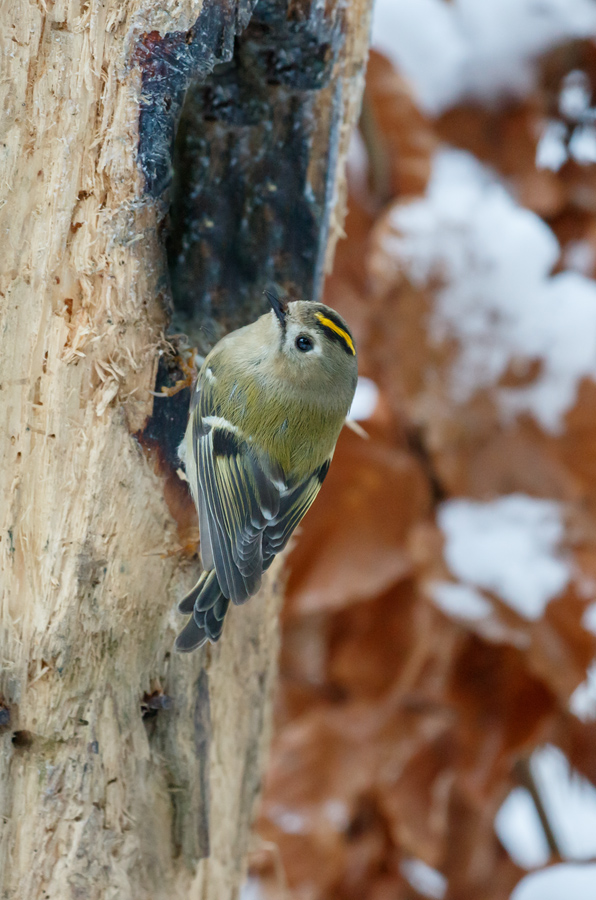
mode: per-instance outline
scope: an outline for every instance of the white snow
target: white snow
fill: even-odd
[[[547,864],[549,857],[549,848],[535,806],[530,794],[525,788],[516,787],[509,794],[501,806],[495,819],[495,829],[499,838],[514,862],[526,869],[534,868]]]
[[[586,609],[583,615],[582,620],[582,624],[585,629],[591,632],[596,635],[596,603],[592,603]]]
[[[376,407],[378,401],[379,393],[377,385],[370,379],[360,376],[358,379],[357,385],[352,405],[348,414],[348,418],[353,420],[360,421],[365,420],[371,417]]]
[[[559,98],[559,111],[564,117],[577,122],[582,121],[589,111],[591,100],[591,88],[589,78],[583,70],[573,70],[566,75],[563,82]]]
[[[596,662],[591,665],[586,674],[586,679],[576,689],[570,698],[569,707],[571,711],[584,722],[592,721],[596,721]]]
[[[455,103],[461,91],[468,47],[468,43],[457,22],[450,6],[442,0],[376,0],[374,8],[372,30],[372,46],[389,57],[410,82],[422,108],[428,112],[437,114]]]
[[[410,81],[422,107],[431,114],[437,114],[467,97],[490,103],[505,95],[522,96],[534,85],[534,60],[539,54],[571,38],[589,36],[596,32],[596,5],[590,0],[450,0],[376,0],[373,18],[372,45],[388,56]]]
[[[557,172],[570,157],[581,165],[589,165],[596,162],[596,108],[591,106],[592,96],[589,80],[585,72],[574,70],[565,77],[559,96],[559,112],[571,125],[559,120],[548,120],[537,145],[536,162],[537,168],[547,168]]]
[[[404,860],[400,863],[400,871],[414,889],[418,893],[433,900],[442,900],[446,892],[447,886],[446,878],[442,874],[419,859],[412,858]]]
[[[562,863],[535,873],[531,873],[519,882],[511,895],[510,900],[567,900],[571,897],[575,900],[593,900],[596,896],[596,864],[588,864],[582,865],[567,863]]]
[[[592,858],[596,852],[596,789],[585,779],[572,770],[564,754],[557,747],[547,745],[534,753],[531,759],[531,768],[548,817],[553,829],[562,854],[565,858],[579,860]],[[495,825],[498,836],[515,862],[526,868],[541,866],[548,861],[549,851],[539,819],[529,792],[523,788],[515,788],[508,796],[496,816]]]
[[[306,831],[308,823],[307,818],[302,814],[281,805],[277,804],[268,812],[271,819],[281,830],[287,834],[300,834]]]
[[[492,612],[492,606],[488,599],[472,586],[466,584],[446,582],[435,582],[429,587],[433,602],[446,614],[454,617],[473,621],[483,619]]]
[[[559,749],[550,744],[532,754],[531,767],[539,791],[562,853],[565,858],[577,860],[588,859],[596,856],[596,788],[586,779],[570,768],[567,758]]]
[[[540,169],[548,169],[557,172],[568,159],[568,150],[566,142],[567,132],[567,126],[562,122],[558,120],[550,120],[546,125],[537,144],[536,157],[536,167]]]
[[[596,162],[596,128],[593,123],[580,125],[575,128],[569,142],[569,151],[571,155],[578,163],[586,165]]]
[[[323,806],[323,812],[325,816],[339,832],[345,832],[349,825],[350,821],[350,810],[346,803],[340,800],[335,799],[326,801]]]
[[[524,412],[532,414],[544,429],[556,433],[562,429],[564,415],[575,402],[578,385],[583,376],[596,379],[596,282],[575,272],[564,271],[554,276],[549,275],[561,252],[554,234],[538,216],[517,204],[495,176],[468,153],[452,150],[438,152],[425,198],[395,207],[391,214],[392,233],[385,238],[385,250],[395,258],[409,279],[422,286],[433,279],[441,282],[429,327],[431,339],[438,343],[456,338],[460,349],[449,374],[449,389],[454,403],[465,403],[480,389],[496,386],[496,396],[504,420]],[[499,379],[509,370],[524,372],[537,359],[542,367],[531,382],[517,387],[498,387]]]
[[[348,149],[348,154],[346,162],[350,186],[350,190],[355,193],[361,198],[367,194],[368,186],[369,163],[367,150],[359,128],[353,128]]]
[[[445,537],[444,555],[451,572],[465,584],[492,591],[521,615],[529,619],[538,619],[542,614],[547,604],[565,588],[571,576],[570,564],[561,555],[558,548],[564,533],[559,503],[518,494],[514,494],[486,502],[459,499],[444,502],[438,509],[437,518]]]
[[[254,878],[249,877],[245,882],[240,891],[240,900],[262,900],[263,895],[262,894],[258,880]]]
[[[590,859],[596,855],[596,788],[586,779],[570,768],[567,758],[559,749],[551,745],[545,745],[531,756],[531,769],[547,815],[563,857],[574,860]],[[508,796],[502,805],[495,819],[495,827],[499,837],[511,856],[518,864],[527,868],[544,865],[548,860],[549,852],[539,819],[528,791],[523,788],[515,788]]]

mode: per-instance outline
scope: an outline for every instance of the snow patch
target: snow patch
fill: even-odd
[[[596,788],[585,778],[572,769],[564,753],[552,745],[546,745],[531,756],[531,768],[547,814],[555,832],[558,844],[564,857],[576,860],[588,859],[596,856]]]
[[[549,858],[549,848],[533,801],[529,792],[525,788],[517,787],[511,791],[501,806],[495,819],[495,829],[500,840],[514,862],[524,868],[529,869],[545,865]]]
[[[548,432],[559,433],[566,413],[574,404],[580,380],[585,377],[596,379],[596,282],[576,272],[566,271],[550,276],[561,251],[553,233],[537,215],[517,205],[496,177],[469,154],[445,149],[436,155],[426,198],[394,207],[389,220],[394,230],[385,240],[385,247],[413,283],[423,286],[436,279],[441,283],[429,327],[431,340],[438,343],[455,338],[460,348],[449,374],[449,390],[454,403],[465,403],[480,389],[494,387],[503,419],[529,412]],[[530,383],[504,388],[497,383],[509,371],[526,372],[538,360],[541,369]]]
[[[281,830],[287,834],[301,834],[306,832],[308,823],[305,816],[292,810],[278,804],[274,806],[270,812],[270,818]]]
[[[563,591],[571,577],[570,565],[560,554],[558,549],[564,533],[559,503],[515,494],[487,502],[480,502],[469,500],[453,500],[443,503],[438,509],[438,522],[445,536],[444,556],[452,573],[467,585],[492,591],[522,616],[532,620],[540,617],[549,601]]]
[[[437,114],[455,103],[461,91],[468,48],[468,43],[457,22],[449,5],[441,0],[418,0],[414,3],[409,0],[376,0],[373,16],[372,31],[372,47],[386,55],[410,82],[422,108],[432,114]]]
[[[375,0],[371,45],[388,56],[411,83],[421,105],[428,113],[437,114],[465,99],[472,98],[491,103],[504,96],[524,96],[534,86],[534,61],[542,52],[571,38],[592,36],[596,28],[596,7],[591,0],[452,0]]]
[[[575,900],[593,900],[596,895],[596,864],[582,865],[566,863],[562,863],[528,875],[517,884],[509,900],[567,900],[570,896]]]
[[[568,158],[568,150],[566,141],[567,133],[567,127],[563,122],[556,120],[549,120],[537,144],[536,157],[536,167],[540,169],[549,169],[556,172],[561,168]]]
[[[367,193],[368,188],[369,163],[367,150],[359,128],[354,128],[351,135],[346,163],[351,190],[356,192],[361,197]]]
[[[569,706],[570,710],[579,718],[585,722],[596,721],[596,663],[593,663],[587,671],[585,681],[577,687],[570,699]]]
[[[578,126],[574,131],[569,142],[569,151],[572,157],[579,163],[585,165],[596,163],[596,127],[591,123]]]
[[[532,755],[530,765],[535,782],[549,820],[554,830],[557,843],[564,858],[577,860],[590,859],[596,854],[596,790],[587,780],[572,769],[565,755],[558,748],[547,744]],[[499,838],[515,862],[526,868],[544,865],[549,860],[549,851],[539,819],[529,792],[523,788],[515,788],[504,801],[495,819],[495,827]]]
[[[240,891],[240,900],[263,900],[263,895],[261,891],[259,882],[257,879],[249,877],[245,882]]]
[[[492,611],[492,605],[480,592],[470,585],[447,582],[435,582],[430,587],[431,596],[434,602],[443,612],[455,618],[474,621],[486,618]]]
[[[447,880],[442,874],[419,859],[410,858],[412,859],[403,860],[400,864],[400,871],[414,889],[420,894],[433,900],[442,900],[447,890]]]
[[[371,380],[365,377],[359,376],[354,397],[347,419],[362,421],[370,418],[374,412],[378,401],[379,394],[379,390],[376,384]]]
[[[581,70],[573,70],[564,77],[559,99],[559,111],[561,115],[573,121],[582,121],[588,112],[591,104],[591,91],[590,80],[585,72]]]
[[[339,832],[343,832],[348,828],[350,821],[350,812],[346,803],[339,800],[328,800],[323,807],[323,812],[326,817]]]
[[[591,106],[592,96],[589,80],[585,72],[575,69],[565,77],[559,97],[559,112],[566,121],[549,120],[537,145],[536,162],[537,168],[547,168],[557,171],[570,158],[581,165],[590,165],[596,162],[596,108]]]
[[[596,602],[586,608],[582,617],[582,624],[585,629],[596,635]]]

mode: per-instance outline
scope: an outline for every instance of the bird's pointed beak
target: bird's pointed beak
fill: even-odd
[[[266,289],[264,293],[267,297],[275,314],[280,322],[282,329],[285,330],[286,324],[287,304],[281,301],[276,294]]]

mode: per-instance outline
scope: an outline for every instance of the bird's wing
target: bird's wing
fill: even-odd
[[[309,509],[316,498],[330,466],[331,459],[328,459],[305,480],[299,484],[281,498],[279,511],[273,522],[267,524],[263,536],[263,557],[265,569],[276,555],[284,549],[291,535]]]
[[[205,568],[214,567],[222,593],[235,603],[242,603],[258,590],[263,569],[262,534],[268,524],[276,519],[280,506],[280,474],[253,446],[233,424],[218,416],[209,382],[202,381],[194,400],[192,412],[192,451],[189,465],[194,468],[189,477],[191,485],[196,484],[201,534],[201,555]]]

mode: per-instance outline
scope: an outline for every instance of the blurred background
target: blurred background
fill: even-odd
[[[324,490],[305,522],[290,558],[274,739],[243,900],[402,900],[420,898],[475,900],[593,900],[596,896],[596,230],[596,2],[589,0],[377,0],[364,106],[349,163],[349,213],[323,299],[344,314],[356,337],[362,378],[352,414],[367,431],[367,440],[345,428]]]

